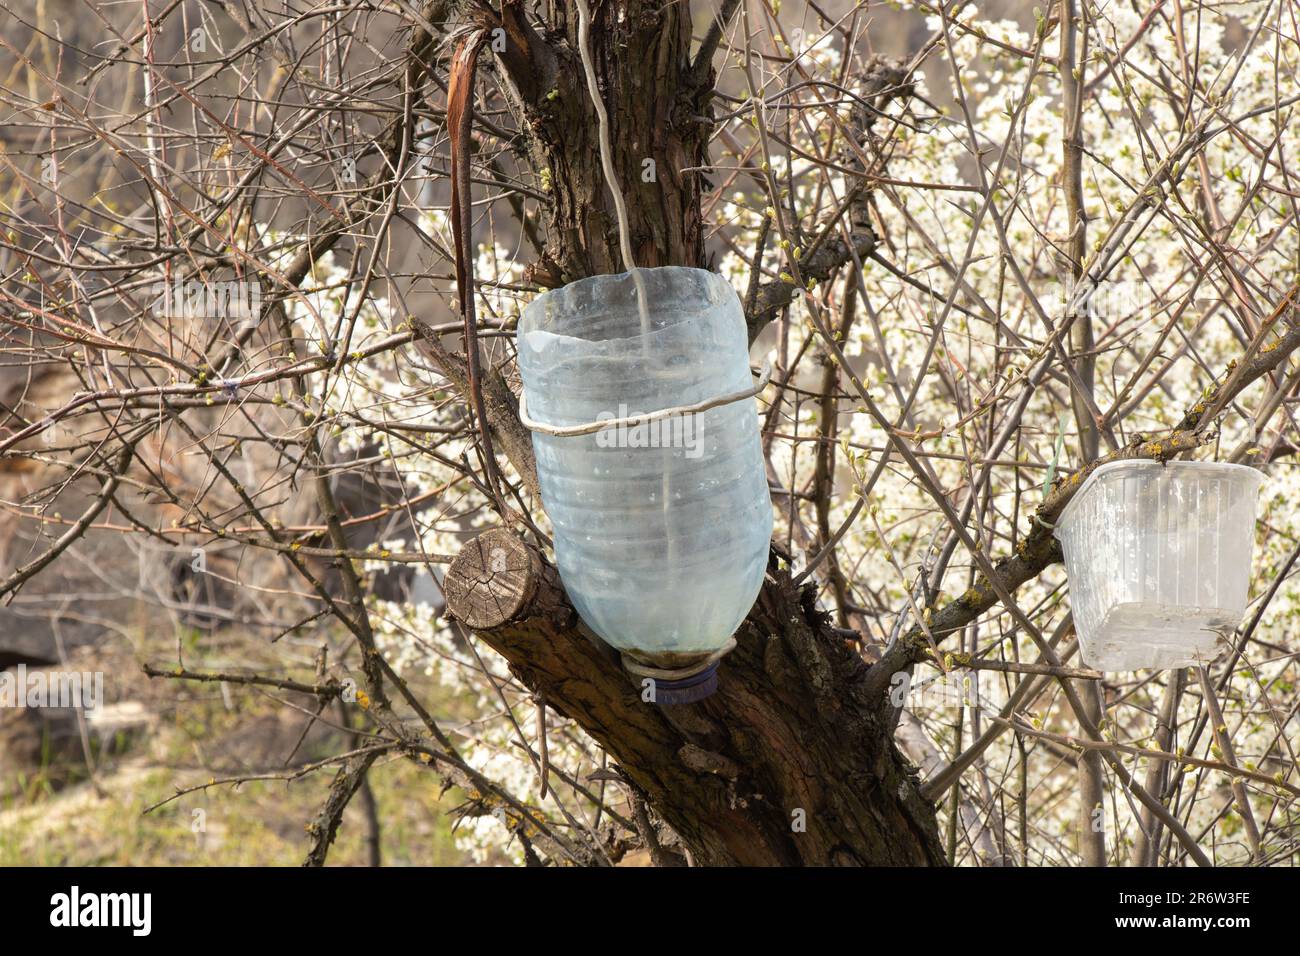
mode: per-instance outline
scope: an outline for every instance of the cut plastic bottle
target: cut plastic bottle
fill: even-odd
[[[752,397],[686,416],[566,438],[533,431],[541,496],[554,531],[555,557],[567,592],[585,623],[605,641],[640,663],[663,668],[687,668],[724,648],[754,602],[765,574],[773,517],[759,435],[756,402]],[[668,267],[581,280],[541,295],[524,310],[517,333],[519,364],[531,419],[549,426],[573,426],[696,404],[752,387],[746,327],[737,294],[722,276],[698,269]]]
[[[1125,671],[1143,668],[1168,669],[1210,662],[1223,650],[1223,639],[1238,627],[1247,604],[1257,502],[1264,475],[1250,467],[1223,463],[1124,461],[1105,464],[1090,474],[1061,514],[1054,533],[1062,545],[1069,582],[1071,607],[1084,663],[1102,671]]]

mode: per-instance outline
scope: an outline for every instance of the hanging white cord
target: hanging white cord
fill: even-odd
[[[676,406],[622,418],[598,420],[591,422],[567,426],[555,426],[534,420],[527,412],[526,391],[520,393],[518,414],[521,422],[528,429],[557,437],[575,437],[623,427],[629,428],[671,418],[697,414],[755,396],[763,391],[770,382],[772,372],[771,363],[764,361],[758,381],[753,385],[741,390],[686,406]]]
[[[599,148],[604,177],[615,204],[620,238],[620,248],[624,266],[638,281],[638,293],[644,295],[636,274],[630,239],[630,230],[625,202],[612,159],[611,135],[608,115],[601,96],[590,50],[590,34],[591,16],[586,0],[575,0],[579,18],[578,31],[579,51],[585,74],[589,93],[598,117]]]
[[[579,17],[578,30],[579,50],[590,98],[597,114],[599,151],[604,177],[613,199],[618,223],[621,254],[625,270],[632,276],[636,291],[646,373],[650,375],[652,360],[650,345],[651,326],[648,306],[648,295],[643,276],[637,268],[633,257],[626,204],[613,162],[609,117],[600,93],[590,48],[591,13],[585,0],[575,0]],[[671,448],[663,447],[662,452],[663,472],[660,485],[661,508],[667,540],[666,563],[670,568],[676,564],[676,545],[669,529],[671,524],[669,513],[671,496],[673,461]]]

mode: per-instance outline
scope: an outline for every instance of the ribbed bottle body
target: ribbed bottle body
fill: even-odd
[[[1222,463],[1126,461],[1104,465],[1089,476],[1058,520],[1056,534],[1062,544],[1069,581],[1071,607],[1084,663],[1101,670],[1180,667],[1210,661],[1219,653],[1221,636],[1238,626],[1246,606],[1254,536],[1256,503],[1263,475],[1252,468]]]
[[[642,660],[670,667],[721,649],[753,604],[766,568],[772,516],[753,397],[698,413],[573,437],[533,433],[542,498],[554,531],[556,561],[568,594],[585,622],[608,643]],[[701,270],[673,267],[639,270],[647,301],[643,312],[632,273],[582,280],[541,296],[527,307],[518,328],[519,362],[531,417],[554,427],[617,419],[701,402],[751,387],[746,329],[738,298],[724,278]]]

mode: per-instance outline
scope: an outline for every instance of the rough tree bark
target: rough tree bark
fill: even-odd
[[[593,4],[592,55],[613,129],[612,146],[631,225],[633,255],[639,266],[701,265],[704,254],[700,199],[706,183],[700,172],[681,172],[705,164],[711,123],[712,73],[700,78],[690,70],[692,34],[689,4],[656,4],[635,0]],[[597,124],[577,49],[577,16],[572,5],[552,3],[545,36],[537,34],[525,19],[522,3],[505,2],[499,15],[484,7],[477,18],[488,30],[505,29],[506,50],[496,49],[504,91],[523,120],[524,150],[551,201],[545,210],[546,249],[530,274],[540,285],[557,286],[586,276],[622,272],[614,208],[601,171]]]
[[[864,691],[865,663],[831,627],[829,617],[814,607],[812,588],[797,589],[775,554],[757,604],[737,634],[738,647],[724,659],[718,693],[696,705],[663,708],[646,703],[610,648],[584,633],[552,566],[534,549],[509,532],[497,528],[478,537],[463,550],[447,572],[446,589],[450,610],[509,660],[512,672],[562,715],[574,719],[597,740],[701,864],[784,865],[811,864],[927,865],[943,863],[932,806],[919,797],[915,775],[895,748],[880,700]]]
[[[553,569],[539,552],[504,530],[494,530],[470,543],[448,571],[448,609],[509,660],[512,671],[557,711],[577,721],[598,741],[699,864],[800,864],[937,865],[944,862],[932,805],[920,797],[914,772],[894,746],[878,681],[865,682],[868,667],[815,604],[813,587],[795,588],[781,558],[774,553],[760,597],[737,636],[738,646],[722,663],[719,692],[699,705],[660,708],[644,702],[613,651],[584,633]],[[706,164],[713,69],[692,67],[690,5],[627,1],[601,3],[594,12],[593,53],[613,128],[615,159],[630,212],[634,255],[639,265],[705,265],[700,201],[707,184],[700,174],[680,170]],[[599,161],[595,114],[585,89],[576,45],[577,19],[572,7],[553,3],[546,31],[534,32],[517,3],[506,2],[499,13],[481,6],[474,17],[484,30],[503,28],[507,42],[493,51],[502,88],[522,119],[523,149],[554,201],[544,211],[547,248],[530,275],[541,285],[556,285],[589,275],[621,271],[616,222]],[[499,410],[487,414],[495,433],[516,427]],[[511,458],[531,485],[531,462]]]

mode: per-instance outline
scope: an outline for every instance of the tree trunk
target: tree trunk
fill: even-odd
[[[704,265],[700,198],[705,183],[701,173],[680,171],[705,164],[711,130],[711,73],[702,82],[690,72],[691,21],[689,4],[592,3],[591,52],[611,123],[613,155],[631,226],[633,255],[638,266]],[[555,3],[545,40],[533,32],[524,19],[521,7],[507,1],[501,13],[511,48],[499,58],[508,80],[507,94],[525,118],[528,159],[552,201],[545,213],[546,250],[532,274],[541,285],[556,286],[587,276],[623,272],[614,207],[601,168],[598,127],[577,46],[577,14],[571,6]]]
[[[736,635],[737,648],[722,661],[718,693],[698,704],[664,708],[645,702],[614,651],[584,632],[554,570],[541,554],[507,531],[494,529],[468,545],[447,572],[448,609],[508,659],[513,673],[558,712],[577,721],[606,751],[700,865],[938,865],[944,862],[932,805],[920,797],[914,773],[893,744],[882,680],[867,680],[868,666],[815,605],[815,587],[797,588],[775,554],[757,603]],[[680,171],[707,163],[712,69],[692,69],[689,5],[608,0],[593,11],[592,50],[612,126],[615,160],[628,206],[637,265],[705,265],[700,201],[707,184],[700,173]],[[542,285],[556,285],[590,275],[622,271],[613,205],[600,168],[597,123],[577,53],[577,13],[557,2],[546,34],[534,33],[515,3],[506,2],[499,15],[483,11],[478,21],[490,31],[502,26],[509,43],[495,50],[507,97],[521,114],[528,155],[554,202],[546,211],[547,250],[530,275]]]
[[[723,660],[718,692],[698,704],[663,708],[646,702],[614,651],[583,631],[552,566],[536,551],[508,532],[495,528],[467,544],[450,568],[445,583],[449,610],[510,661],[511,671],[557,712],[578,722],[607,752],[701,864],[793,865],[800,864],[922,865],[943,863],[932,806],[918,796],[915,775],[892,743],[883,702],[865,689],[866,665],[815,607],[812,587],[796,588],[775,556],[756,605],[737,634],[737,648]]]

